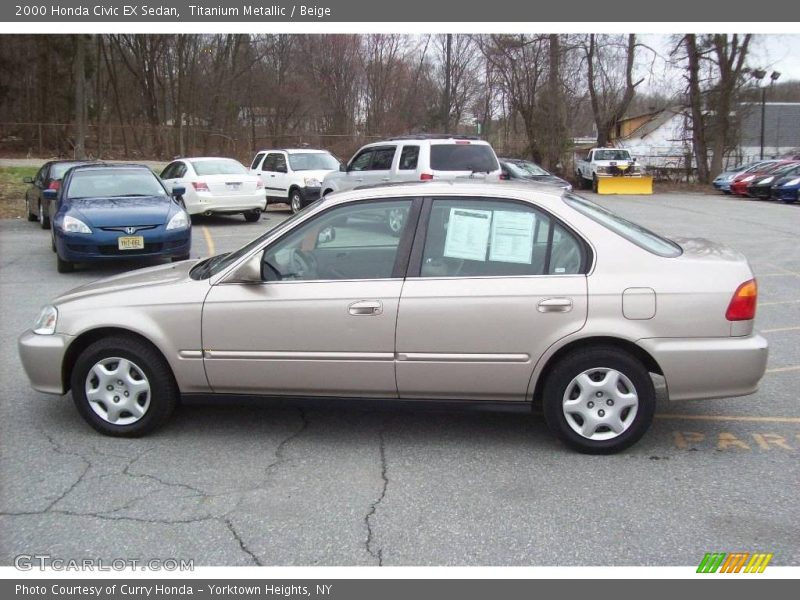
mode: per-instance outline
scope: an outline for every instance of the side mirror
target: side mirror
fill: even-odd
[[[317,238],[317,245],[325,244],[332,242],[336,239],[336,229],[332,226],[328,226],[319,231]]]
[[[263,279],[261,271],[261,256],[259,255],[253,257],[238,268],[226,281],[232,283],[261,283]]]
[[[340,163],[339,166],[339,171],[342,172],[347,172],[347,165],[344,163]]]
[[[47,200],[56,200],[58,191],[54,189],[46,189],[42,191],[42,193],[43,197]]]
[[[28,184],[33,184],[34,181],[32,177],[28,176],[27,176],[22,179],[23,183]]]
[[[183,186],[174,186],[171,193],[173,197],[180,197],[186,194],[186,188]]]

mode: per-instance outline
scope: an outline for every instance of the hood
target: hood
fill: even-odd
[[[327,176],[332,173],[337,173],[340,171],[334,170],[303,170],[301,171],[295,171],[295,175],[299,177],[306,178],[314,178],[322,182],[325,178]]]
[[[87,225],[95,227],[124,226],[131,225],[161,225],[166,223],[169,214],[174,204],[170,198],[165,196],[154,196],[150,197],[92,198],[70,200],[70,209],[79,213],[80,217]]]
[[[695,259],[712,260],[724,262],[747,263],[746,258],[739,252],[722,244],[703,238],[687,238],[678,237],[670,239],[679,245],[683,251],[683,257],[689,259]]]
[[[189,271],[199,260],[189,260],[140,269],[101,279],[72,289],[53,300],[56,305],[94,295],[117,292],[122,290],[145,287],[156,288],[161,285],[167,285],[187,278]],[[159,290],[154,289],[152,294],[157,295]]]

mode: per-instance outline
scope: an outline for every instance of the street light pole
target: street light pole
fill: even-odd
[[[761,116],[760,139],[760,160],[763,160],[764,156],[765,128],[765,111],[766,91],[766,87],[761,87]]]

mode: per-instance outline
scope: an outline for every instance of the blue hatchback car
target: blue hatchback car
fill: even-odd
[[[92,164],[73,167],[65,175],[59,190],[46,190],[46,195],[56,202],[56,211],[52,218],[52,248],[56,252],[58,273],[71,272],[76,264],[100,260],[162,257],[181,260],[189,258],[191,245],[191,219],[176,199],[185,191],[180,188],[173,189],[174,198],[167,191],[158,177],[147,166],[132,164]]]

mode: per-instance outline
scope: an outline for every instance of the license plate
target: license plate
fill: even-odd
[[[118,250],[133,250],[144,249],[144,240],[143,236],[124,236],[118,238]]]
[[[228,182],[227,181],[226,186],[228,190],[239,190],[241,186],[241,182]]]

